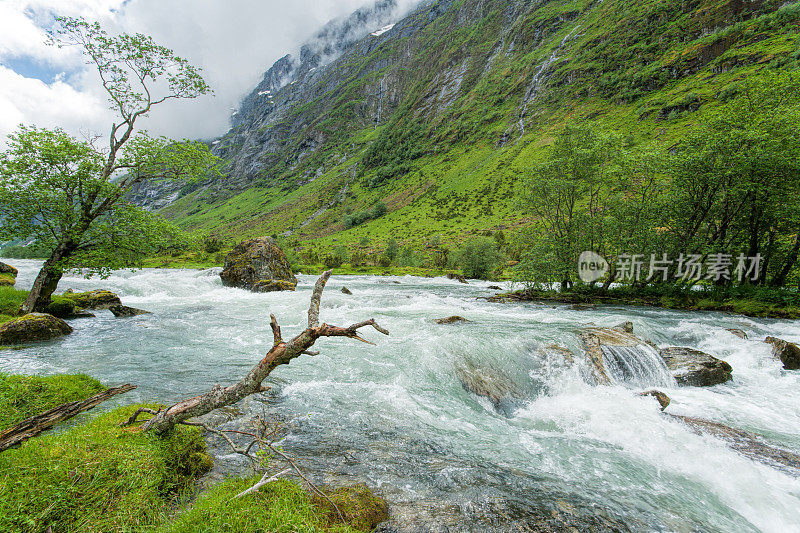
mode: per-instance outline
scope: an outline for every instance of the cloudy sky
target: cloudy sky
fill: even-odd
[[[112,32],[146,33],[202,69],[216,96],[191,101],[166,103],[144,124],[151,132],[175,137],[208,138],[226,132],[231,111],[255,85],[273,62],[287,53],[292,52],[326,22],[335,17],[347,15],[371,0],[0,0],[0,147],[7,135],[21,123],[50,127],[60,126],[72,133],[107,133],[113,120],[95,74],[85,64],[76,49],[60,49],[45,45],[46,32],[56,15],[79,16],[99,21]]]

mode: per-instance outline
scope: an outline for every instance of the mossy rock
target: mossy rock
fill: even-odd
[[[269,280],[261,280],[255,283],[252,288],[252,292],[263,293],[267,292],[288,291],[294,291],[297,284],[290,281],[271,279]]]
[[[314,503],[325,513],[327,522],[332,525],[344,523],[355,529],[366,532],[374,530],[378,525],[389,519],[388,505],[385,500],[375,494],[363,484],[333,489],[322,489],[327,498],[318,495],[314,495]],[[341,518],[331,503],[331,501],[335,504],[342,516]]]
[[[54,297],[49,305],[44,309],[45,313],[52,315],[59,318],[69,318],[75,315],[75,313],[81,309],[76,306],[75,302],[67,298],[58,297]]]
[[[16,279],[12,276],[8,274],[0,274],[0,286],[14,286],[16,282]]]
[[[123,305],[118,295],[108,290],[94,290],[89,292],[77,293],[69,291],[60,296],[71,300],[77,306],[84,309],[96,310],[107,309],[113,306]]]
[[[7,275],[12,278],[16,278],[18,274],[18,270],[14,267],[5,263],[0,262],[0,274]]]
[[[73,329],[65,322],[61,319],[49,314],[41,313],[31,313],[22,317],[11,320],[0,325],[0,345],[17,344],[50,340],[72,333]]]
[[[297,283],[297,279],[292,272],[291,266],[285,254],[273,238],[266,237],[244,241],[236,246],[226,257],[223,270],[220,275],[222,282],[224,286],[246,289],[255,292],[266,292],[290,290],[294,290]]]

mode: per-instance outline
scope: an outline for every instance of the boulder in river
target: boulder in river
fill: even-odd
[[[595,380],[600,384],[610,384],[610,379],[605,366],[603,347],[634,347],[645,343],[632,334],[633,326],[629,321],[611,328],[587,328],[580,333],[579,337],[589,358]]]
[[[287,256],[272,237],[263,237],[243,242],[236,246],[226,257],[224,267],[220,275],[224,286],[240,288],[257,292],[294,291],[298,281],[293,274]]]
[[[0,345],[19,344],[24,343],[51,340],[72,333],[73,329],[63,320],[48,314],[42,313],[31,313],[9,321],[0,326]]]
[[[656,390],[651,390],[640,393],[639,395],[644,397],[648,396],[653,397],[657,400],[661,407],[661,411],[665,410],[671,402],[670,398],[664,393],[660,391]]]
[[[455,273],[449,273],[446,275],[447,279],[460,281],[458,282],[465,284],[467,284],[468,283],[463,275],[462,275]]]
[[[732,379],[732,368],[728,363],[696,349],[681,347],[670,347],[659,350],[661,355],[679,385],[686,386],[697,386],[701,387],[717,385]]]
[[[344,285],[341,289],[341,292],[346,295],[352,295],[352,292],[345,286]]]
[[[746,339],[748,338],[747,333],[740,329],[730,328],[725,330],[729,332],[732,334],[741,339]]]
[[[793,343],[773,337],[767,337],[764,342],[772,345],[772,352],[773,356],[780,359],[783,364],[785,369],[790,370],[796,370],[800,369],[800,347]]]
[[[148,314],[152,314],[148,311],[122,305],[118,305],[109,307],[109,309],[115,317],[120,318],[125,318]]]
[[[435,319],[435,323],[438,324],[443,325],[461,323],[466,323],[470,321],[460,316],[455,315],[450,317]]]
[[[489,400],[498,412],[510,417],[516,409],[522,396],[521,392],[510,376],[500,370],[478,365],[472,361],[467,360],[455,367],[455,372],[464,390]]]
[[[60,296],[70,299],[78,307],[83,309],[98,310],[109,309],[111,306],[122,305],[121,301],[118,295],[108,290],[96,290],[80,293],[69,290]]]

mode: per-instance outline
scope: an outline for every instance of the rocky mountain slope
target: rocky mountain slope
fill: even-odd
[[[444,0],[420,3],[410,14],[401,15],[394,0],[381,0],[373,6],[327,26],[295,56],[287,56],[275,63],[233,116],[231,131],[213,142],[213,150],[227,162],[225,177],[180,189],[141,188],[135,198],[182,223],[187,228],[239,238],[282,233],[298,240],[353,242],[366,236],[384,240],[389,235],[414,244],[438,234],[455,239],[466,233],[521,225],[513,198],[519,180],[564,121],[584,120],[625,133],[631,142],[667,148],[736,89],[737,81],[764,68],[797,68],[800,5],[774,0]],[[388,214],[348,229],[342,222],[347,213],[367,210],[378,201],[388,205]]]

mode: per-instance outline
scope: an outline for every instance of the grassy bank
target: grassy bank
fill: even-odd
[[[728,312],[752,317],[790,319],[800,319],[800,294],[793,291],[756,287],[739,287],[733,288],[703,287],[698,290],[691,290],[679,287],[654,285],[642,288],[633,288],[628,286],[612,288],[604,292],[600,288],[580,285],[568,291],[549,291],[533,290],[512,292],[498,295],[492,300],[541,301],[580,304],[595,304],[649,306],[692,311],[713,311]]]
[[[289,531],[350,533],[371,530],[387,517],[385,503],[363,487],[353,487],[329,492],[346,517],[343,524],[326,500],[313,497],[291,480],[272,483],[257,493],[234,501],[233,496],[256,483],[257,478],[231,478],[197,497],[198,478],[212,466],[212,458],[205,452],[205,442],[198,428],[181,426],[162,437],[140,432],[138,425],[127,429],[119,426],[140,406],[126,406],[97,416],[86,423],[62,432],[55,431],[29,440],[17,448],[0,453],[0,531],[43,532],[49,528],[58,533],[154,532],[163,533],[215,532],[247,533]],[[65,402],[88,397],[104,387],[88,376],[35,377],[0,375],[0,430],[27,417]]]

